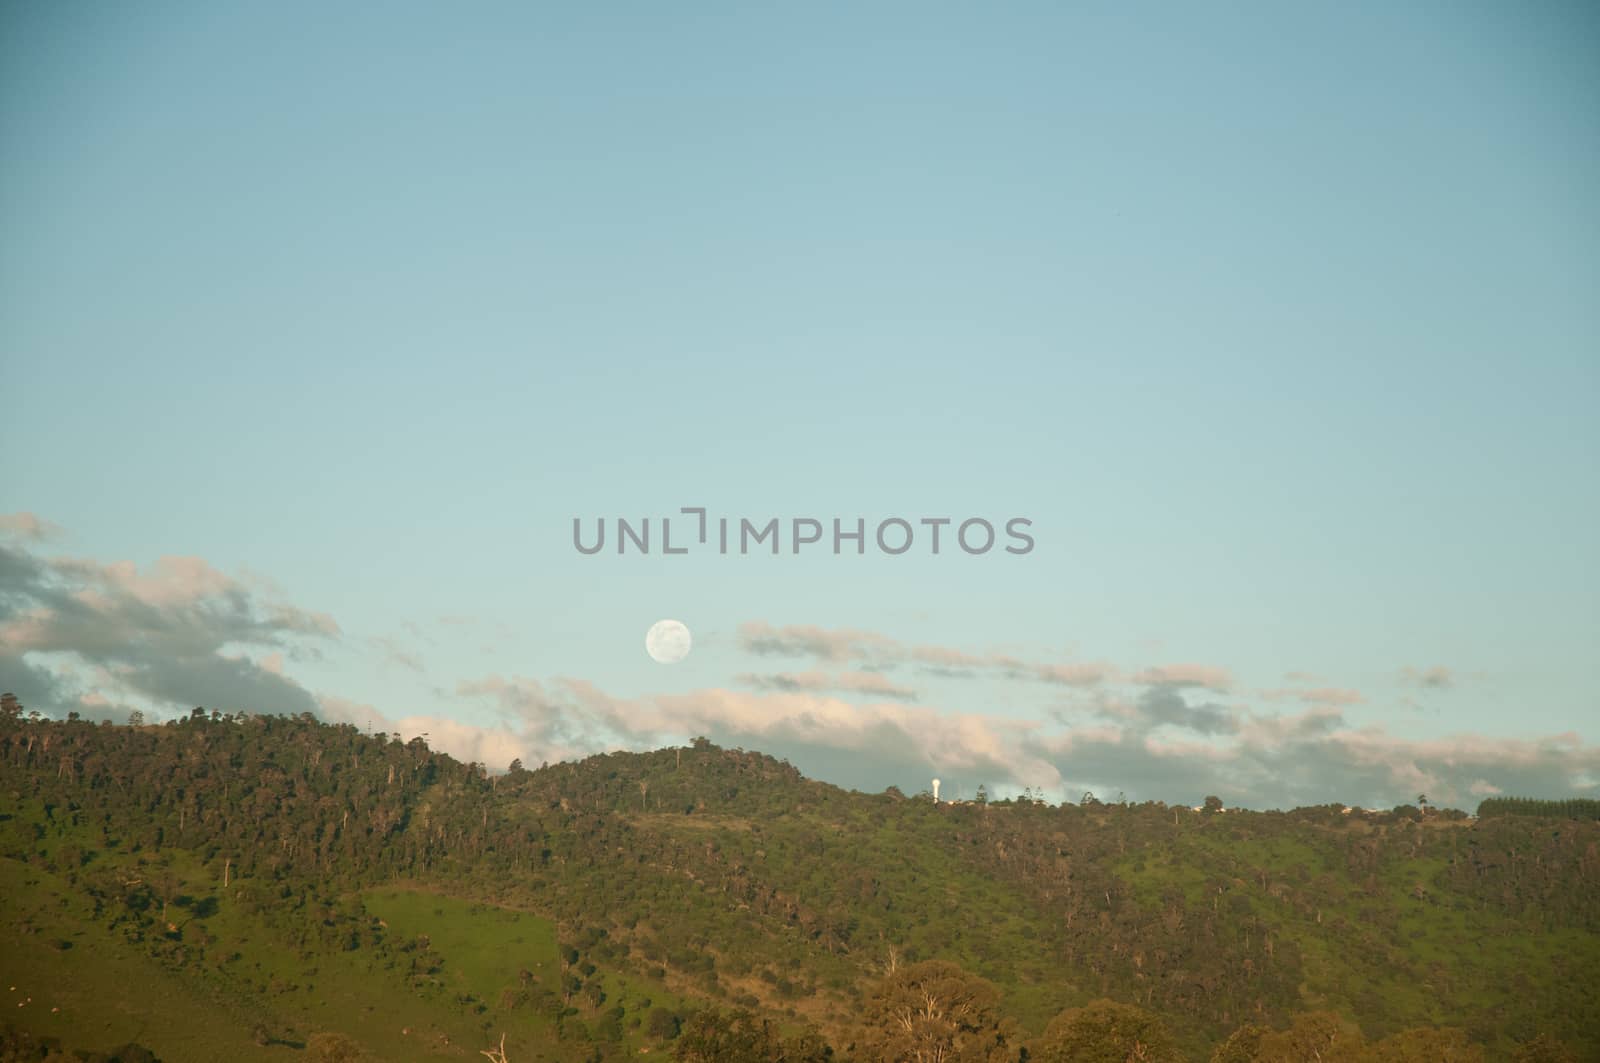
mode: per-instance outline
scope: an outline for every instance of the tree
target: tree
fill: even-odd
[[[831,1050],[812,1033],[784,1040],[771,1023],[742,1010],[731,1014],[715,1009],[708,1009],[691,1015],[673,1048],[673,1058],[681,1063],[752,1063],[756,1061],[780,1061],[784,1063],[822,1063],[831,1057]]]
[[[981,806],[987,805],[988,801],[988,793],[984,785],[980,784],[977,789],[975,797],[975,802]]]
[[[663,1040],[670,1040],[678,1036],[682,1025],[682,1020],[678,1015],[665,1007],[657,1006],[650,1011],[646,1026],[646,1031],[649,1036]]]
[[[1203,805],[1203,811],[1207,813],[1220,813],[1224,811],[1224,805],[1220,797],[1213,795],[1209,795],[1204,798]]]
[[[17,720],[23,715],[23,706],[15,694],[10,692],[0,693],[0,720]]]
[[[1215,1049],[1210,1059],[1210,1063],[1255,1063],[1258,1057],[1261,1039],[1267,1031],[1252,1024],[1247,1024],[1234,1031],[1226,1040]]]
[[[901,967],[884,979],[865,1006],[863,1030],[855,1043],[859,1059],[873,1063],[998,1063],[1020,1059],[1020,1043],[1010,1021],[1001,1015],[997,991],[990,983],[946,961],[926,961]]]
[[[347,1036],[337,1033],[324,1032],[315,1034],[308,1039],[306,1047],[307,1058],[314,1063],[355,1063],[365,1057],[359,1044]]]
[[[1258,1063],[1303,1063],[1309,1059],[1322,1063],[1366,1063],[1367,1045],[1360,1031],[1338,1015],[1330,1012],[1307,1012],[1296,1015],[1292,1024],[1287,1030],[1269,1032],[1262,1035],[1253,1062]]]
[[[1540,1034],[1532,1040],[1519,1045],[1511,1057],[1514,1063],[1579,1063],[1579,1056],[1564,1044],[1544,1034]]]
[[[173,925],[168,922],[168,909],[170,904],[177,900],[183,885],[181,878],[169,868],[163,867],[151,876],[150,880],[155,893],[162,903],[161,918],[162,923],[169,927]]]
[[[1419,1028],[1401,1032],[1374,1045],[1363,1063],[1464,1063],[1482,1063],[1484,1057],[1480,1047],[1470,1044],[1464,1031],[1452,1028]]]
[[[1081,1008],[1069,1009],[1056,1017],[1030,1051],[1028,1059],[1051,1063],[1181,1063],[1183,1058],[1160,1019],[1139,1008],[1101,998]]]

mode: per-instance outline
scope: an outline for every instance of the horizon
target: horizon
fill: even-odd
[[[52,718],[20,705],[22,719],[28,722],[73,723],[162,729],[193,722],[243,724],[259,716],[309,722],[333,728],[350,728],[361,736],[386,744],[412,745],[419,742],[428,754],[443,756],[464,766],[481,770],[483,777],[506,777],[519,770],[534,775],[565,766],[580,766],[595,760],[622,755],[646,757],[655,753],[709,750],[762,756],[795,770],[802,781],[819,783],[847,795],[862,797],[893,797],[898,800],[926,800],[933,805],[1028,804],[1042,807],[1085,806],[1100,808],[1158,806],[1164,810],[1200,812],[1204,806],[1158,800],[1132,801],[1123,793],[1104,795],[1086,792],[1075,799],[1054,800],[1029,788],[1013,793],[992,796],[984,783],[965,789],[957,781],[934,779],[926,782],[940,784],[937,792],[929,784],[910,792],[892,783],[877,791],[860,790],[808,776],[788,760],[758,749],[721,746],[702,736],[693,736],[685,745],[670,745],[647,749],[613,749],[584,754],[572,759],[529,765],[515,759],[503,769],[483,762],[462,761],[441,749],[433,749],[423,733],[406,740],[399,733],[365,729],[349,721],[331,721],[309,714],[293,717],[276,714],[222,713],[196,706],[189,715],[176,715],[154,723],[139,716],[125,722],[88,718],[79,713],[65,720]],[[1468,820],[1477,819],[1477,811],[1428,800],[1405,802],[1389,808],[1350,805],[1337,801],[1283,808],[1263,808],[1226,804],[1217,810],[1283,814],[1339,807],[1343,812],[1385,816],[1408,809],[1424,812],[1461,812]],[[1521,795],[1505,794],[1479,799],[1483,801],[1538,804],[1559,803]],[[1563,800],[1594,803],[1593,799],[1571,798]]]

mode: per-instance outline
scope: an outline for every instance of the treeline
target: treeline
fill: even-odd
[[[1539,817],[1578,820],[1600,820],[1600,800],[1581,799],[1548,800],[1517,797],[1497,797],[1486,799],[1479,804],[1477,813],[1480,818],[1515,816]]]

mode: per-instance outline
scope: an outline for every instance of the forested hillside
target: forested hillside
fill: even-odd
[[[757,752],[692,746],[495,773],[399,740],[300,717],[196,715],[164,726],[124,726],[31,719],[13,704],[0,723],[0,990],[16,1058],[41,1058],[41,1038],[92,1051],[134,1040],[164,1059],[338,1057],[475,1059],[504,1040],[508,1059],[817,1059],[902,1060],[942,1044],[946,1060],[1302,1060],[1600,1059],[1600,825],[1582,809],[1508,807],[1482,818],[1417,806],[1374,814],[1335,805],[1284,812],[1206,811],[1152,804],[959,803],[841,791]]]

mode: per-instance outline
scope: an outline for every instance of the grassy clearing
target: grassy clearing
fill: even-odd
[[[391,936],[398,939],[427,938],[430,949],[443,957],[442,982],[453,991],[493,1005],[503,990],[519,984],[521,970],[529,971],[535,979],[554,987],[560,974],[555,924],[531,914],[415,889],[385,888],[368,891],[361,896],[365,909],[386,922]]]

